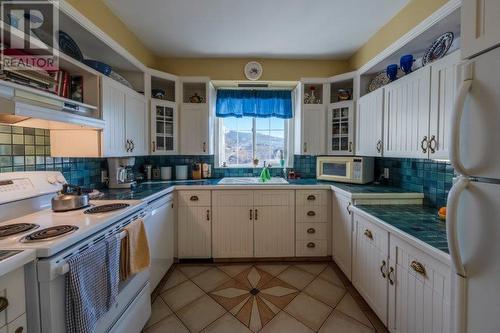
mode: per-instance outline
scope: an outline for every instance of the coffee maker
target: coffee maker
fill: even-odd
[[[135,163],[135,157],[128,157],[124,158],[107,158],[108,170],[108,184],[109,188],[119,189],[130,188],[136,185],[135,177],[132,168]]]

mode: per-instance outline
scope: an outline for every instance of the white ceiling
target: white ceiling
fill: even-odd
[[[108,5],[145,44],[152,51],[161,56],[184,57],[245,57],[343,59],[351,55],[404,6],[410,1],[407,0],[169,0],[105,0]]]

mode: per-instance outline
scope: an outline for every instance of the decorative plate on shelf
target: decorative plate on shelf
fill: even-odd
[[[391,82],[387,75],[385,71],[383,71],[379,73],[370,81],[368,88],[368,91],[371,92]]]
[[[60,50],[66,54],[67,55],[81,62],[83,61],[83,55],[81,51],[76,43],[68,34],[63,31],[59,30],[58,32],[58,36],[59,40],[58,41]]]
[[[118,82],[132,89],[134,89],[131,83],[126,79],[115,71],[111,70],[109,77]]]
[[[252,80],[253,81],[257,80],[261,77],[263,70],[262,65],[259,63],[255,61],[251,61],[246,64],[244,70],[245,75],[248,80]]]
[[[422,66],[426,66],[428,64],[445,56],[448,51],[453,43],[454,35],[452,32],[446,32],[437,38],[427,50],[424,55],[422,62]]]

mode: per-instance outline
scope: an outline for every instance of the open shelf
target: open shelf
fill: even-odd
[[[182,86],[183,92],[182,97],[183,95],[183,103],[196,103],[194,104],[206,103],[207,99],[206,93],[207,89],[207,83],[203,82],[183,82]],[[197,95],[200,99],[201,97],[201,102],[196,102],[195,100]]]
[[[170,80],[162,78],[151,76],[151,97],[157,99],[166,100],[172,102],[176,102],[176,83],[174,80]]]
[[[303,104],[307,105],[316,104],[323,104],[323,84],[319,83],[305,83],[303,89],[304,89],[303,94]],[[311,98],[312,93],[315,96],[314,101],[308,101],[308,98]]]
[[[348,101],[353,99],[354,78],[353,80],[353,78],[345,80],[336,82],[334,82],[330,83],[330,103],[334,103],[344,101]],[[349,94],[349,98],[345,99],[341,99],[338,94],[343,91],[344,91],[348,93]]]

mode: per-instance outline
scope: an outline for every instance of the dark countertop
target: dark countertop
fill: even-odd
[[[418,205],[358,205],[357,208],[404,232],[417,239],[429,245],[446,253],[449,253],[446,232],[446,223],[437,217],[437,208]]]

